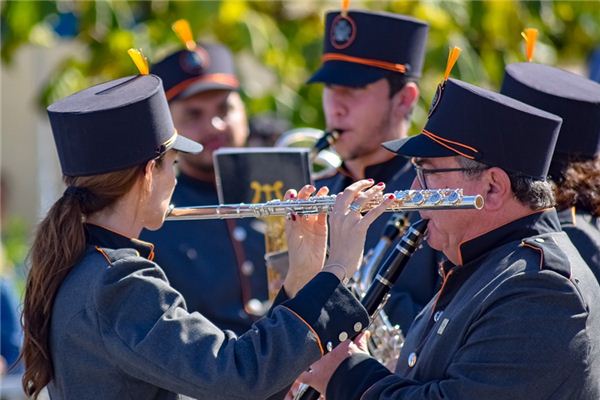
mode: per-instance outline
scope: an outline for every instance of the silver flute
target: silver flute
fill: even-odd
[[[335,203],[336,195],[314,197],[304,200],[272,200],[265,203],[245,204],[227,204],[185,207],[175,207],[171,206],[167,214],[166,220],[200,220],[223,219],[258,218],[273,216],[287,216],[292,214],[301,215],[314,215],[324,213],[330,213]],[[394,192],[395,199],[384,211],[389,212],[429,210],[482,209],[484,202],[482,195],[463,195],[462,189],[440,189],[438,190],[403,190]],[[375,199],[363,205],[359,211],[364,213],[380,205],[384,200],[384,196],[380,193]]]

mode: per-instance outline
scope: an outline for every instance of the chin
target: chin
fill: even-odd
[[[159,229],[163,226],[164,220],[164,219],[161,221],[156,223],[152,223],[145,226],[144,228],[151,231],[155,231]]]
[[[444,247],[433,225],[430,220],[428,227],[428,229],[426,235],[424,236],[424,240],[426,240],[429,246],[433,249],[441,252]]]

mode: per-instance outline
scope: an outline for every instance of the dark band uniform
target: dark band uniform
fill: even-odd
[[[153,232],[143,231],[142,238],[156,244],[156,260],[163,268],[172,286],[182,294],[190,311],[199,311],[222,329],[230,329],[239,334],[245,332],[262,313],[261,305],[268,297],[266,271],[264,258],[265,246],[263,234],[255,228],[257,222],[250,220],[187,221],[166,222],[160,230]],[[204,44],[192,50],[182,50],[170,55],[152,67],[152,72],[162,78],[168,101],[186,98],[208,90],[238,90],[239,84],[235,74],[232,55],[226,47],[215,44]],[[179,172],[177,185],[171,202],[177,207],[219,204],[215,182],[203,182]]]
[[[600,399],[600,288],[589,269],[565,233],[561,231],[556,211],[549,209],[535,212],[459,245],[460,265],[444,264],[445,277],[442,289],[417,317],[406,339],[394,375],[374,359],[361,355],[353,356],[343,362],[335,372],[327,387],[327,399],[420,399],[585,399]],[[512,172],[539,179],[545,179],[560,125],[560,118],[507,97],[455,80],[448,80],[444,86],[423,133],[408,139],[386,143],[386,147],[402,155],[420,157],[444,157],[460,155]]]
[[[329,12],[326,17],[323,62],[321,68],[310,78],[309,83],[319,82],[350,87],[361,87],[383,78],[388,74],[398,74],[410,80],[417,80],[421,75],[427,38],[428,26],[425,22],[401,15],[381,12],[373,12],[350,10],[345,18],[340,12]],[[385,308],[391,321],[400,325],[404,333],[407,332],[414,318],[422,308],[433,296],[439,286],[438,263],[439,255],[425,243],[409,263],[392,291],[392,295]],[[395,157],[386,162],[366,167],[364,176],[386,184],[386,191],[404,190],[410,187],[415,176],[409,160],[401,157]],[[357,180],[343,165],[337,169],[320,175],[316,181],[316,187],[328,186],[331,193],[339,193],[346,187]],[[365,243],[365,254],[376,245],[391,214],[385,214],[370,226]]]
[[[571,162],[590,160],[600,155],[600,84],[575,74],[557,68],[535,63],[514,63],[506,67],[501,93],[509,96],[562,117],[563,122],[550,168],[550,177],[558,183],[564,178],[564,171]],[[592,215],[589,210],[574,207],[558,211],[561,225],[584,259],[600,283],[600,223],[597,215]]]
[[[229,331],[221,331],[199,312],[188,313],[182,295],[171,287],[162,269],[153,260],[153,245],[124,237],[98,226],[86,224],[87,248],[81,260],[74,266],[61,285],[53,306],[49,340],[54,374],[48,387],[51,398],[86,399],[175,399],[178,393],[202,399],[264,399],[289,385],[298,375],[323,354],[323,347],[338,345],[340,331],[350,332],[358,325],[364,326],[369,322],[366,312],[333,274],[322,272],[305,286],[296,297],[273,309],[269,316],[259,321],[246,333],[238,337]],[[175,132],[160,79],[153,75],[124,78],[92,87],[51,105],[48,110],[63,172],[67,176],[97,175],[143,164],[171,148],[187,152],[199,152],[201,146],[180,136]],[[80,197],[85,205],[85,191],[68,188],[67,192]]]

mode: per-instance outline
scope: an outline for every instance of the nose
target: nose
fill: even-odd
[[[227,127],[227,123],[224,120],[224,119],[218,116],[216,116],[211,119],[210,123],[211,127],[220,132],[225,131]]]
[[[323,97],[323,106],[325,115],[327,119],[335,124],[338,119],[347,115],[347,108],[343,100],[339,94],[335,90],[325,88],[326,92]]]

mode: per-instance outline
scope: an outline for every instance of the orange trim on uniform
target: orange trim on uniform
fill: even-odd
[[[112,265],[112,261],[111,260],[104,250],[98,246],[95,246],[96,250],[102,254],[110,265]]]
[[[407,67],[403,64],[399,64],[393,63],[377,60],[358,57],[350,56],[342,54],[334,53],[325,53],[322,57],[322,62],[331,61],[343,61],[365,65],[384,69],[396,72],[406,73]]]
[[[138,239],[134,238],[130,238],[116,231],[101,225],[93,223],[87,222],[86,221],[87,224],[94,225],[120,236],[125,237],[132,241],[136,241],[144,245],[148,245],[151,249],[147,259],[151,261],[153,261],[154,257],[154,244]],[[108,257],[97,245],[96,248],[104,254],[108,261]],[[135,250],[138,254],[138,256],[140,256],[139,251]]]
[[[206,82],[219,83],[227,85],[234,87],[239,87],[239,82],[237,78],[231,74],[218,73],[214,74],[208,74],[198,77],[194,77],[183,81],[169,89],[166,93],[167,100],[171,100],[187,88],[193,84],[201,82]]]
[[[539,268],[542,269],[544,257],[543,250],[539,248],[529,244],[525,242],[522,242],[521,245],[523,247],[528,247],[533,249],[539,251],[541,256]]]
[[[130,240],[140,243],[149,247],[150,247],[150,251],[147,257],[147,258],[149,261],[153,261],[155,256],[154,249],[155,249],[155,245],[152,243],[138,239],[131,238]]]
[[[284,305],[280,306],[287,309],[304,323],[308,326],[309,330],[314,334],[317,340],[320,351],[322,357],[325,353],[323,347],[319,336],[310,324],[309,324],[299,315],[296,312],[289,308]]]
[[[439,290],[434,301],[432,309],[432,316],[437,304],[437,303],[442,293],[449,278],[452,274],[454,271],[454,269],[451,269],[448,273],[448,274],[444,276],[443,280],[442,285]]]

